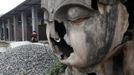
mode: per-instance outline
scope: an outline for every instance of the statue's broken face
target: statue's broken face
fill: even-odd
[[[58,25],[58,21],[57,24],[55,22],[55,36],[59,36],[55,38],[56,37],[51,36],[50,39],[52,43],[52,45],[56,53],[62,57],[60,58],[63,63],[77,67],[84,67],[91,66],[95,65],[101,61],[108,51],[111,45],[113,38],[116,20],[117,19],[113,17],[115,16],[108,16],[106,15],[111,13],[108,13],[104,15],[102,15],[97,11],[93,9],[89,9],[78,6],[75,6],[68,8],[64,18],[63,19],[63,26]],[[110,18],[111,19],[115,20],[113,21],[110,23],[109,22]],[[109,23],[104,23],[107,21]],[[57,51],[59,52],[56,52]]]
[[[69,6],[65,6],[59,10],[55,16],[55,23],[47,27],[48,32],[47,34],[48,40],[50,44],[54,51],[61,61],[62,63],[79,68],[86,68],[92,66],[92,67],[97,64],[101,62],[108,52],[112,44],[112,42],[114,38],[116,23],[118,17],[117,16],[117,7],[116,5],[111,8],[108,8],[107,12],[105,12],[102,14],[97,10],[92,9],[77,5],[75,5],[68,7]],[[111,14],[115,13],[114,14],[114,15]]]

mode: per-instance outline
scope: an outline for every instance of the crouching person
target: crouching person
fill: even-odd
[[[37,32],[35,31],[33,31],[31,37],[31,42],[34,42],[32,43],[37,42],[38,42],[37,36]]]

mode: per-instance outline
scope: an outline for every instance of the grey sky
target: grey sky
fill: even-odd
[[[0,15],[3,14],[4,14],[12,9],[24,1],[26,0],[0,0]]]

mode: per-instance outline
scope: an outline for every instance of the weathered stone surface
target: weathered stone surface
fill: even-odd
[[[95,0],[87,0],[92,2],[86,2],[85,4],[85,0],[74,0],[68,1],[70,0],[65,0],[65,1],[58,5],[57,7],[53,8],[53,12],[48,14],[54,17],[48,17],[47,24],[47,35],[48,41],[51,47],[62,62],[70,67],[72,67],[71,71],[75,74],[72,75],[78,75],[79,71],[85,74],[89,73],[89,75],[95,74],[98,75],[122,75],[118,73],[124,73],[119,71],[122,70],[120,65],[115,65],[119,63],[115,61],[119,59],[111,60],[108,60],[107,57],[112,54],[110,53],[117,52],[114,48],[120,45],[123,38],[123,36],[126,31],[128,27],[128,13],[125,7],[120,0],[110,0],[112,1],[106,0],[96,0],[96,3]],[[119,68],[120,69],[116,71],[112,71],[117,68]],[[54,2],[56,0],[52,0],[48,3]],[[50,8],[56,4],[58,3],[54,3]],[[47,3],[47,0],[43,0],[45,2]],[[94,1],[94,7],[95,8],[92,7]],[[87,3],[89,4],[89,6],[85,6],[87,5]],[[48,8],[45,5],[44,8]],[[103,64],[105,65],[103,66],[99,66]],[[114,57],[110,57],[112,58],[114,59]],[[104,61],[104,59],[106,60],[108,61]]]
[[[53,62],[53,58],[50,56],[52,55],[47,47],[41,45],[33,44],[28,44],[30,45],[25,45],[13,48],[7,49],[7,51],[6,52],[2,52],[0,55],[0,75],[44,75],[45,73]]]
[[[134,60],[134,41],[128,41],[127,43],[123,44],[123,47],[122,45],[121,50],[123,50],[124,54],[123,66],[124,74],[127,75],[134,75],[134,62],[133,64]]]

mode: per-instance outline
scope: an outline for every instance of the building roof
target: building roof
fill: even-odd
[[[19,13],[28,9],[31,9],[29,8],[35,5],[40,5],[41,4],[41,0],[26,0],[20,4],[8,12],[0,16],[0,20],[4,19],[11,16],[11,15],[15,15],[15,14]]]

